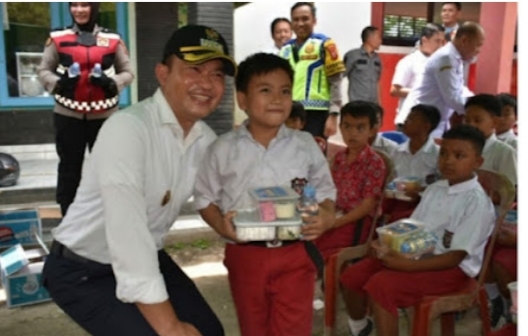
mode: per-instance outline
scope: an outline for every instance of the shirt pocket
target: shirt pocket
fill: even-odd
[[[355,70],[359,71],[360,72],[367,71],[368,67],[368,60],[364,59],[360,59],[355,62]]]

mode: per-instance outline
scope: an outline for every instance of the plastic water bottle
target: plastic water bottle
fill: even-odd
[[[100,63],[96,63],[93,69],[92,68],[92,73],[91,75],[96,78],[100,78],[102,75],[102,68]]]
[[[306,185],[303,190],[302,196],[298,206],[298,210],[302,219],[305,223],[307,222],[306,218],[312,216],[318,215],[319,210],[317,201],[316,196],[316,189],[312,186]]]
[[[79,76],[81,72],[80,66],[78,62],[74,62],[68,69],[68,74],[69,78],[73,78]]]

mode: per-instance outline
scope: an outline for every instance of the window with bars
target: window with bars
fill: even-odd
[[[420,36],[422,28],[427,24],[427,17],[418,17],[394,15],[384,15],[384,21],[383,36],[384,44],[394,44],[398,41],[400,45],[413,45]]]

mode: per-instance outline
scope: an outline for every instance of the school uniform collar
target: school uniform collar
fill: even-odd
[[[447,180],[448,179],[439,180],[438,185],[446,189],[447,189],[447,194],[449,195],[453,195],[465,192],[474,189],[478,184],[479,186],[478,178],[476,174],[474,174],[473,178],[464,182],[463,182],[450,186]]]
[[[436,145],[432,137],[428,137],[428,138],[426,142],[415,154],[422,152],[427,154],[432,152]],[[410,154],[411,153],[410,148],[410,138],[403,143],[398,146],[397,149],[398,152],[405,152]]]
[[[184,132],[181,126],[175,116],[173,111],[162,92],[160,88],[158,88],[153,96],[154,103],[158,106],[158,109],[160,124],[168,126],[171,130],[175,137],[184,141]],[[196,121],[185,139],[185,142],[199,138],[203,133],[203,127],[201,121]]]
[[[497,141],[498,141],[496,136],[494,132],[491,136],[486,139],[485,145],[483,149],[483,152],[487,152],[492,145]]]
[[[362,46],[358,49],[360,49],[360,53],[363,55],[370,56],[368,57],[377,55],[376,50],[373,50],[371,54],[370,55],[364,47],[364,45],[360,45]]]
[[[377,147],[383,147],[385,146],[384,139],[380,133],[377,133],[374,141],[372,145],[372,146]]]
[[[249,119],[247,119],[243,121],[243,122],[238,128],[236,131],[237,135],[237,137],[241,138],[245,137],[250,139],[254,141],[253,136],[249,131],[248,128],[249,123]],[[278,132],[276,136],[272,141],[273,142],[279,140],[283,138],[291,137],[293,134],[294,130],[290,129],[283,124],[280,127]]]
[[[499,140],[504,141],[510,138],[514,138],[516,136],[513,130],[511,128],[510,130],[501,134],[496,134],[496,138]]]

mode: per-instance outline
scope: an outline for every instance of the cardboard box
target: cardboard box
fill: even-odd
[[[0,249],[10,247],[19,244],[26,246],[31,245],[37,245],[39,244],[36,237],[42,237],[42,229],[41,220],[37,209],[25,209],[21,210],[0,211]]]
[[[42,285],[42,272],[45,258],[49,253],[48,249],[37,234],[35,233],[33,238],[41,246],[37,248],[25,250],[20,243],[0,253],[0,279],[6,294],[6,301],[8,308],[32,304],[51,300],[48,292]]]

